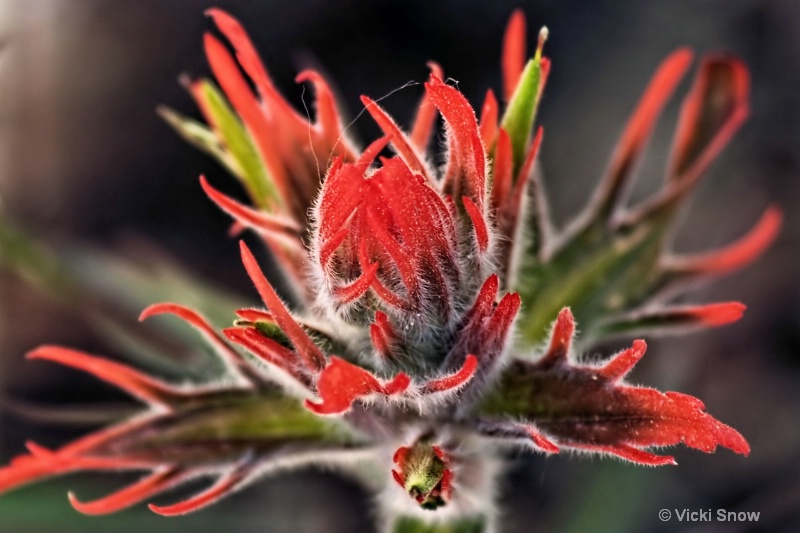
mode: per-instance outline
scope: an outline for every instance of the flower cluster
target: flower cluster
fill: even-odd
[[[128,392],[149,406],[140,414],[53,451],[29,442],[28,452],[0,471],[0,492],[47,477],[83,470],[146,470],[144,479],[89,504],[69,494],[73,507],[86,514],[108,513],[141,502],[199,475],[216,479],[207,489],[177,504],[149,506],[155,512],[171,516],[197,510],[276,470],[312,464],[375,465],[385,478],[384,515],[389,519],[413,513],[437,520],[452,516],[491,517],[494,478],[506,451],[521,448],[552,455],[565,448],[605,454],[652,467],[675,462],[650,448],[681,444],[710,453],[721,445],[746,456],[750,448],[741,434],[707,414],[702,401],[687,395],[630,385],[623,378],[646,352],[644,340],[596,365],[582,363],[573,345],[576,317],[584,330],[583,343],[638,331],[669,331],[722,325],[739,319],[745,307],[735,302],[682,307],[664,303],[688,282],[733,270],[753,260],[768,246],[780,227],[780,211],[771,207],[749,235],[725,249],[687,258],[667,253],[669,232],[681,203],[747,114],[748,75],[738,60],[717,55],[706,58],[682,107],[666,187],[640,206],[626,207],[625,193],[660,111],[690,65],[692,53],[681,49],[666,60],[647,89],[591,202],[566,230],[556,232],[551,226],[536,158],[544,133],[534,127],[536,112],[551,66],[542,54],[547,32],[542,29],[534,56],[526,62],[525,18],[517,11],[509,23],[502,54],[504,111],[490,89],[478,117],[465,97],[445,80],[441,67],[434,62],[413,124],[408,134],[372,98],[361,97],[366,110],[384,134],[361,151],[346,135],[329,85],[317,71],[302,72],[296,81],[312,83],[316,93],[316,121],[310,122],[279,95],[242,26],[217,8],[208,12],[230,47],[207,33],[204,47],[217,83],[203,79],[186,83],[208,125],[163,108],[161,113],[181,134],[217,159],[245,187],[250,204],[226,196],[201,177],[201,185],[211,200],[236,221],[232,231],[254,230],[279,263],[291,290],[285,302],[262,272],[248,246],[240,244],[243,264],[266,308],[239,308],[231,326],[219,333],[198,313],[178,304],[154,304],[140,318],[171,313],[197,328],[225,364],[226,378],[207,386],[175,386],[110,360],[55,346],[40,347],[28,355],[84,370]],[[441,170],[430,164],[429,146],[439,114],[445,126],[446,164]]]

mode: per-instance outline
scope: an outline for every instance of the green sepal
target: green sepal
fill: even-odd
[[[512,148],[513,160],[513,176],[516,176],[523,163],[529,143],[538,103],[542,73],[540,52],[537,52],[536,56],[527,63],[520,77],[511,99],[506,109],[501,122],[501,127],[508,133]]]
[[[406,492],[415,500],[417,500],[422,509],[433,510],[446,505],[446,502],[441,495],[432,493],[442,481],[447,465],[436,454],[432,445],[428,442],[419,441],[406,450],[400,466]]]
[[[290,442],[353,444],[357,442],[356,437],[336,420],[316,416],[303,407],[298,400],[280,395],[274,391],[255,394],[247,392],[219,391],[189,397],[184,405],[178,406],[173,413],[165,415],[153,424],[159,431],[146,431],[132,435],[130,445],[133,450],[162,450],[162,455],[169,449],[197,449],[199,453],[215,453],[217,445],[257,450],[262,447],[266,450]]]
[[[228,152],[212,130],[204,124],[181,114],[166,106],[159,106],[156,111],[181,137],[192,145],[215,159],[231,174],[241,181],[245,180],[242,169],[232,155]]]
[[[240,178],[251,199],[256,206],[263,208],[281,204],[281,200],[276,188],[269,175],[255,142],[224,96],[214,83],[208,80],[199,80],[200,89],[210,121],[220,140],[236,162],[241,171]]]
[[[216,328],[230,324],[229,310],[250,306],[252,302],[201,279],[179,267],[166,255],[148,245],[139,245],[130,250],[131,259],[79,245],[55,248],[39,241],[0,216],[0,265],[32,289],[61,304],[72,306],[79,302],[75,308],[92,327],[130,361],[136,361],[139,366],[158,371],[162,375],[188,377],[201,380],[220,371],[219,362],[202,338],[179,320],[150,320],[143,326],[134,318],[147,306],[157,301],[171,301],[195,309],[206,317]]]
[[[521,266],[517,288],[524,302],[518,326],[524,346],[536,346],[545,340],[550,326],[562,308],[569,306],[582,329],[581,344],[588,345],[600,338],[602,323],[612,317],[629,312],[648,302],[664,285],[664,272],[659,265],[671,216],[647,220],[633,227],[615,230],[596,224],[590,224],[550,258],[546,263],[530,261]]]

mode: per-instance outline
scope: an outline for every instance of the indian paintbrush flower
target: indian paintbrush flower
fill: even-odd
[[[533,123],[551,66],[542,53],[548,31],[541,30],[534,57],[526,62],[525,18],[516,11],[508,25],[502,57],[504,112],[490,89],[478,117],[466,98],[446,81],[441,67],[434,62],[415,119],[408,134],[372,98],[361,97],[365,108],[384,133],[362,151],[348,138],[328,83],[317,71],[302,72],[296,81],[312,83],[316,93],[316,120],[312,122],[292,108],[277,91],[243,28],[229,15],[217,9],[208,12],[236,54],[209,32],[204,46],[217,83],[204,79],[185,82],[208,126],[165,108],[161,114],[184,136],[214,157],[242,183],[251,205],[222,194],[203,177],[199,182],[211,200],[235,219],[234,233],[252,229],[276,258],[290,285],[291,306],[281,299],[245,243],[240,244],[243,264],[266,308],[238,309],[230,327],[218,333],[198,312],[176,304],[157,304],[143,311],[141,319],[168,313],[188,322],[206,338],[224,363],[225,378],[207,386],[176,386],[106,359],[56,346],[37,347],[29,356],[77,368],[115,385],[148,405],[142,413],[52,451],[30,442],[28,452],[0,471],[0,492],[54,475],[86,470],[145,470],[145,478],[99,500],[87,503],[70,494],[73,507],[87,514],[106,514],[149,499],[198,475],[216,479],[208,488],[180,503],[149,506],[156,513],[175,516],[202,508],[274,471],[314,464],[373,465],[381,475],[383,516],[389,525],[406,513],[437,520],[478,517],[492,525],[494,482],[506,451],[520,448],[550,455],[568,449],[604,454],[651,467],[675,462],[650,448],[681,444],[710,453],[720,445],[746,456],[750,448],[739,432],[708,415],[702,401],[687,395],[630,385],[623,378],[646,352],[643,340],[597,364],[582,363],[574,346],[576,322],[583,328],[583,344],[636,331],[667,332],[722,325],[739,319],[745,307],[735,302],[680,307],[667,302],[689,282],[735,270],[757,257],[771,242],[780,227],[780,211],[770,207],[748,236],[722,250],[689,257],[668,253],[670,230],[683,200],[746,116],[749,80],[745,67],[735,58],[717,55],[705,58],[682,108],[664,188],[639,206],[626,207],[626,191],[658,115],[693,60],[689,50],[678,50],[661,65],[629,123],[591,202],[564,231],[552,229],[536,160],[544,132]],[[441,170],[431,164],[429,148],[439,114],[445,125],[446,163]]]

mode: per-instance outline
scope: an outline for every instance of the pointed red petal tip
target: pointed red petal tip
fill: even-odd
[[[441,114],[447,126],[447,135],[449,150],[447,167],[444,179],[443,192],[457,199],[467,195],[478,207],[483,208],[486,185],[486,154],[480,134],[474,110],[461,92],[445,83],[432,74],[429,81],[425,84],[426,90]]]
[[[406,446],[402,446],[397,449],[393,455],[393,463],[397,464],[398,466],[403,467],[406,459],[410,451],[410,448]]]
[[[691,183],[697,180],[703,172],[727,144],[749,114],[749,103],[750,81],[748,69],[741,60],[728,56],[717,54],[704,57],[692,87],[683,102],[676,130],[669,175],[671,181]]]
[[[507,27],[503,43],[502,62],[504,97],[506,102],[510,101],[524,67],[526,56],[526,23],[524,13],[521,9],[516,9],[512,14]]]
[[[541,359],[540,364],[552,364],[566,359],[568,355],[575,329],[575,320],[570,308],[564,307],[560,312],[554,324],[549,347],[543,358]]]
[[[478,360],[476,356],[472,354],[468,354],[461,369],[451,375],[445,377],[440,379],[429,381],[423,388],[423,393],[432,393],[448,391],[461,387],[470,381],[474,376],[478,366]]]
[[[309,82],[313,84],[316,95],[316,107],[317,113],[316,120],[316,124],[319,130],[323,135],[328,147],[332,152],[339,143],[346,143],[346,139],[343,138],[340,118],[337,107],[336,99],[330,85],[323,75],[316,71],[312,70],[304,70],[297,75],[296,80],[297,83]]]
[[[498,135],[498,121],[499,113],[497,100],[493,91],[489,89],[486,94],[485,100],[481,110],[480,123],[480,134],[487,151],[491,152]]]
[[[471,200],[467,197],[463,197],[462,201],[465,209],[472,222],[479,251],[484,254],[487,250],[489,245],[489,234],[485,219],[479,207]]]
[[[305,404],[308,409],[317,414],[324,415],[342,414],[348,411],[356,400],[375,393],[389,396],[399,394],[405,391],[410,384],[410,378],[402,372],[398,373],[393,379],[385,384],[381,384],[376,377],[364,369],[335,356],[331,356],[328,364],[320,373],[317,383],[317,393],[321,401],[317,402],[306,400]]]
[[[726,302],[688,308],[685,312],[699,320],[703,325],[711,327],[717,327],[729,324],[737,321],[743,317],[746,306],[739,302]]]
[[[139,321],[162,314],[171,314],[185,321],[197,330],[214,349],[221,359],[235,372],[248,368],[248,363],[242,356],[228,345],[206,318],[195,311],[184,306],[172,303],[158,303],[150,306],[143,310],[139,317]]]
[[[776,206],[769,206],[752,229],[737,241],[721,249],[688,257],[679,257],[675,259],[673,269],[680,272],[717,274],[736,270],[750,263],[763,254],[774,241],[778,234],[782,225],[783,215],[782,210]]]
[[[271,244],[276,242],[298,249],[304,249],[300,240],[302,229],[295,221],[289,218],[256,210],[233,199],[212,187],[202,174],[199,179],[202,189],[211,200],[224,212],[230,216],[241,226],[249,228],[268,239]]]
[[[405,489],[405,482],[403,478],[401,473],[400,473],[395,470],[391,470],[392,476],[394,480],[401,488]]]
[[[634,463],[646,466],[655,466],[678,465],[674,457],[657,455],[627,444],[605,445],[577,444],[571,444],[571,447],[592,452],[607,453]]]
[[[247,482],[249,476],[253,470],[256,463],[249,457],[228,472],[220,476],[214,484],[205,490],[183,501],[167,506],[158,506],[154,504],[147,505],[151,511],[162,516],[178,516],[199,510],[217,502],[222,498],[230,494]]]
[[[38,444],[30,440],[25,442],[25,446],[29,453],[33,456],[37,458],[46,459],[51,459],[56,456],[55,452]]]
[[[384,133],[391,141],[397,152],[412,172],[423,175],[430,182],[432,181],[425,167],[411,142],[404,132],[400,129],[392,118],[373,100],[366,96],[362,95],[361,102]]]
[[[352,303],[360,298],[370,289],[376,278],[376,275],[380,264],[376,262],[368,265],[363,274],[348,284],[338,286],[333,288],[333,293],[340,302],[344,304]]]
[[[73,508],[84,515],[103,515],[113,513],[127,508],[138,503],[175,485],[180,481],[180,472],[174,468],[164,468],[149,475],[139,481],[128,486],[103,498],[90,502],[81,502],[72,492],[68,492],[68,498]]]
[[[599,193],[595,200],[601,215],[606,216],[611,214],[627,190],[627,186],[637,162],[640,158],[663,109],[693,61],[693,54],[690,49],[683,48],[674,52],[663,61],[652,78],[627,124],[615,150],[609,167],[601,182]]]
[[[598,370],[599,374],[609,380],[614,381],[621,379],[627,375],[643,356],[647,348],[646,342],[640,339],[633,341],[631,348],[627,349],[615,356]]]
[[[51,345],[43,345],[26,354],[26,358],[31,360],[40,359],[47,360],[83,371],[114,385],[145,402],[156,404],[169,408],[173,403],[181,398],[182,392],[174,387],[122,364],[78,351]]]
[[[411,143],[422,153],[424,153],[431,137],[435,123],[437,111],[426,92],[420,102],[411,132],[409,136]],[[440,65],[433,61],[429,61],[428,66],[432,74],[441,79],[445,77]]]
[[[246,308],[235,310],[235,314],[241,319],[253,322],[262,321],[270,322],[274,322],[274,318],[273,315],[265,311],[258,309]]]
[[[277,323],[290,340],[295,348],[305,361],[310,370],[315,371],[322,369],[325,365],[325,358],[319,348],[291,315],[261,270],[255,258],[244,241],[240,241],[241,256],[246,270],[266,305],[275,318]]]

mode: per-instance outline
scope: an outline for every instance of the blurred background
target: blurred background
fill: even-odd
[[[713,415],[742,431],[754,450],[746,459],[724,450],[712,456],[682,448],[673,450],[680,466],[653,470],[587,457],[520,458],[501,486],[500,506],[507,532],[758,532],[800,531],[800,136],[800,2],[793,0],[562,0],[521,1],[228,0],[0,0],[0,216],[58,249],[87,251],[71,258],[100,289],[133,275],[91,250],[105,250],[137,259],[169,256],[188,271],[246,302],[254,297],[238,259],[236,240],[225,235],[230,221],[203,196],[196,179],[201,172],[232,194],[241,193],[216,163],[187,145],[154,113],[160,103],[197,117],[193,103],[177,82],[179,74],[209,75],[202,51],[202,34],[211,27],[202,10],[219,5],[243,21],[281,91],[302,111],[302,88],[292,83],[297,70],[312,65],[330,73],[350,121],[359,113],[359,94],[380,97],[412,81],[381,103],[402,123],[408,124],[427,75],[426,60],[437,60],[476,107],[489,87],[500,89],[499,55],[505,23],[514,7],[525,8],[533,46],[535,30],[544,23],[551,29],[546,51],[554,65],[539,115],[546,132],[541,159],[557,222],[563,223],[583,205],[605,166],[626,119],[659,61],[678,46],[735,53],[748,63],[753,77],[751,118],[701,184],[676,238],[675,249],[689,252],[727,243],[751,226],[768,203],[781,204],[787,217],[778,242],[754,266],[690,295],[690,301],[742,300],[749,308],[741,323],[714,331],[655,341],[632,380],[701,397]],[[163,520],[140,507],[106,518],[85,518],[68,507],[66,489],[96,495],[125,481],[125,475],[81,475],[26,488],[0,497],[0,533],[190,531],[203,532],[371,532],[374,528],[368,496],[350,481],[314,471],[269,479],[195,516]],[[89,424],[131,407],[123,396],[70,370],[22,360],[24,352],[41,343],[62,343],[95,352],[114,353],[115,347],[99,332],[97,316],[75,310],[75,303],[29,286],[7,270],[0,273],[0,463],[23,451],[27,437],[53,447],[85,432]],[[674,99],[652,142],[632,199],[642,199],[660,185],[680,98]],[[758,524],[660,522],[657,513],[659,509],[761,511]],[[87,405],[101,401],[115,412],[94,410],[92,420],[59,406],[58,425],[41,405]],[[363,143],[374,138],[378,130],[363,116],[354,123],[353,132]],[[132,321],[148,300],[115,311]]]

